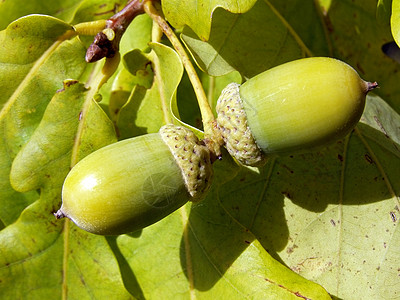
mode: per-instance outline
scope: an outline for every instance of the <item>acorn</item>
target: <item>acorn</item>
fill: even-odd
[[[103,235],[116,235],[136,231],[152,224],[162,219],[189,201],[199,201],[204,198],[210,186],[213,173],[209,151],[190,130],[182,127],[169,124],[162,127],[158,133],[147,134],[114,143],[92,153],[77,163],[68,174],[64,182],[62,192],[62,206],[55,214],[57,218],[68,217],[79,227],[91,233]]]
[[[229,84],[222,92],[218,100],[216,108],[217,114],[217,124],[229,153],[242,164],[252,166],[262,166],[268,157],[308,150],[340,139],[347,135],[355,126],[363,113],[367,93],[377,87],[377,82],[372,83],[362,80],[356,71],[349,65],[336,59],[324,57],[313,57],[300,59],[283,64],[268,70],[250,79],[241,85],[234,83]]]

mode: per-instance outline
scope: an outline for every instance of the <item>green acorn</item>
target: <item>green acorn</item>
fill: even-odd
[[[65,179],[62,192],[62,206],[55,214],[57,218],[68,217],[81,228],[92,233],[106,235],[114,235],[126,233],[141,229],[162,219],[189,201],[200,201],[206,194],[211,184],[212,170],[209,151],[190,130],[169,124],[162,127],[158,133],[149,134],[121,141],[102,148],[89,155],[75,165]]]
[[[359,120],[364,110],[366,94],[371,90],[377,87],[377,83],[370,83],[362,80],[354,69],[345,63],[332,58],[316,57],[302,59],[286,63],[266,71],[258,75],[241,85],[233,83],[228,85],[222,92],[216,106],[218,127],[221,133],[229,153],[244,165],[257,166],[264,164],[267,157],[276,154],[291,153],[295,151],[313,148],[344,137],[353,129]]]

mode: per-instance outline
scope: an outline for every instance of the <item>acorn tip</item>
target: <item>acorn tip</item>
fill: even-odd
[[[367,92],[368,92],[376,88],[379,88],[379,86],[377,82],[376,81],[374,82],[367,82]]]
[[[66,216],[62,210],[60,208],[58,211],[54,213],[54,216],[57,218],[55,219],[60,219],[66,217]]]

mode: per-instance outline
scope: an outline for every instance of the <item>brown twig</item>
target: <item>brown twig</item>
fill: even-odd
[[[107,20],[106,24],[106,28],[95,36],[94,41],[88,48],[86,53],[85,60],[90,63],[95,62],[105,57],[110,58],[114,56],[118,52],[119,48],[119,44],[123,34],[129,25],[136,16],[144,13],[144,7],[143,9],[144,0],[132,0],[120,11]],[[106,34],[108,30],[114,32],[111,38]]]

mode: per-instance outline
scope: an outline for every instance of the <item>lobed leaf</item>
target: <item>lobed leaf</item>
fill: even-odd
[[[131,299],[130,294],[126,292],[119,274],[117,262],[104,238],[88,234],[77,229],[70,224],[66,225],[61,221],[56,221],[52,213],[55,207],[55,203],[59,202],[60,188],[53,190],[46,190],[42,192],[41,199],[24,210],[17,222],[9,226],[0,232],[0,292],[3,299],[29,298],[34,299],[47,299],[54,298],[58,299],[63,297],[85,299],[107,297],[121,299]],[[101,285],[98,284],[101,277]]]
[[[381,87],[377,92],[383,99],[370,95],[361,123],[346,139],[312,152],[271,159],[263,169],[239,168],[224,151],[224,159],[215,163],[215,183],[207,199],[199,204],[188,205],[156,224],[133,234],[104,238],[85,233],[69,221],[55,220],[52,213],[59,208],[62,182],[71,165],[92,151],[116,140],[112,124],[81,83],[67,80],[64,89],[62,83],[67,78],[80,79],[85,69],[88,79],[93,74],[83,61],[84,49],[77,38],[62,43],[56,41],[72,26],[49,16],[31,16],[17,20],[0,33],[0,102],[4,107],[0,115],[0,271],[0,293],[4,299],[90,298],[181,298],[330,299],[321,285],[336,299],[373,299],[396,298],[399,292],[398,270],[399,222],[400,118],[398,114],[398,63],[383,53],[381,47],[393,41],[387,22],[387,1],[341,1],[321,1],[325,10],[320,12],[317,1],[233,1],[192,2],[163,0],[163,11],[173,26],[186,26],[182,36],[198,61],[209,72],[235,72],[216,78],[200,74],[212,104],[229,81],[241,82],[240,72],[246,78],[282,61],[309,53],[336,56],[355,66],[365,79],[378,81]],[[104,100],[101,104],[118,124],[122,138],[156,130],[164,122],[160,94],[170,103],[175,116],[200,129],[201,124],[196,102],[186,76],[181,82],[182,66],[174,51],[165,45],[150,44],[152,21],[146,15],[136,19],[123,38],[121,48],[123,54],[146,56],[153,64],[127,64],[101,91]],[[55,3],[60,9],[60,15],[76,23],[110,16],[116,2],[90,1]],[[11,188],[9,179],[12,162],[11,177],[16,188],[30,192],[20,193]],[[270,50],[278,56],[265,58],[263,54]],[[7,0],[0,4],[0,11],[12,2]],[[7,17],[14,16],[20,9],[13,9]],[[40,5],[28,3],[21,10]],[[393,0],[392,21],[397,9]],[[231,52],[242,54],[234,61]],[[160,71],[153,73],[153,68],[158,62]],[[395,36],[396,24],[391,30]],[[70,10],[62,10],[70,4]]]
[[[148,79],[152,80],[152,85],[147,87],[140,85],[135,86],[127,102],[120,110],[118,114],[117,126],[119,127],[120,138],[126,138],[146,133],[157,132],[162,125],[166,122],[163,111],[169,109],[169,104],[175,96],[175,93],[183,72],[183,66],[176,52],[169,47],[158,43],[150,43],[153,52],[146,56],[153,62],[153,70],[148,69],[144,70],[144,74]],[[136,74],[139,67],[142,66],[142,60],[140,59],[132,59],[132,61],[138,63],[129,65],[129,61],[125,64]],[[156,63],[160,67],[158,72],[153,71]],[[130,51],[124,58],[129,58]],[[139,57],[143,57],[142,53]]]
[[[26,298],[28,294],[31,299],[40,299],[60,296],[60,282],[62,282],[62,273],[60,269],[62,265],[63,251],[63,241],[59,238],[62,230],[62,224],[55,221],[54,216],[50,213],[54,208],[51,201],[36,201],[23,211],[17,222],[8,226],[0,232],[0,292],[3,299],[7,299]],[[59,197],[56,191],[49,191],[46,195],[42,194],[42,197],[53,199]]]
[[[171,102],[171,110],[173,114],[183,122],[195,128],[202,128],[201,117],[195,94],[193,88],[187,75],[184,74],[177,91],[177,98]],[[242,79],[238,72],[233,72],[224,76],[214,77],[210,77],[206,75],[201,76],[201,80],[209,102],[215,114],[215,106],[221,92],[229,83],[234,82],[241,83]]]
[[[0,14],[2,17],[0,21],[0,31],[7,27],[7,25],[18,18],[32,14],[37,14],[50,15],[66,22],[73,24],[100,19],[106,19],[112,16],[117,11],[123,7],[128,2],[125,0],[107,1],[105,2],[101,0],[71,0],[35,1],[12,0],[5,0],[0,3]]]
[[[108,106],[104,108],[109,114],[111,119],[115,122],[120,109],[126,103],[133,88],[137,84],[148,87],[152,81],[149,77],[146,70],[140,70],[135,76],[129,73],[129,71],[121,64],[115,73],[100,90],[102,97],[101,106]],[[152,22],[151,18],[146,15],[140,15],[135,18],[127,29],[120,42],[120,49],[121,57],[135,49],[146,53],[150,52],[148,44],[151,40]]]
[[[191,0],[192,1],[167,0],[162,2],[162,9],[168,22],[170,22],[175,28],[181,28],[188,25],[202,40],[208,40],[210,35],[211,21],[215,8],[221,7],[233,13],[244,13],[252,7],[256,1],[255,0],[249,1],[239,0],[241,1],[221,0],[215,0],[207,2]]]
[[[156,224],[143,230],[139,238],[126,235],[119,236],[116,240],[115,250],[122,254],[133,271],[139,289],[132,289],[132,294],[139,298],[161,298],[166,295],[176,298],[197,298],[201,299],[218,298],[241,299],[245,298],[262,299],[289,299],[299,297],[314,299],[330,299],[327,293],[319,286],[303,279],[273,259],[246,228],[235,222],[220,202],[219,191],[220,185],[232,179],[237,174],[239,167],[229,158],[215,165],[218,178],[222,180],[214,186],[206,200],[198,204],[188,205]],[[166,260],[174,263],[165,264]]]
[[[2,17],[0,21],[0,30],[6,28],[8,24],[17,19],[24,16],[31,14],[42,14],[51,15],[68,22],[72,16],[75,12],[76,7],[79,6],[82,0],[64,0],[60,1],[58,0],[49,2],[47,1],[29,1],[29,2],[21,0],[5,0],[0,3],[0,14]]]
[[[265,1],[257,1],[250,10],[242,14],[234,14],[220,8],[215,10],[213,14],[210,36],[207,41],[203,41],[191,30],[187,28],[183,31],[182,38],[192,54],[200,68],[211,76],[220,76],[235,70],[240,72],[246,78],[250,78],[272,67],[306,55],[329,55],[329,50],[319,12],[319,8],[310,1],[295,1],[289,5],[279,1],[272,3]]]
[[[370,81],[378,81],[380,88],[375,92],[393,107],[398,113],[400,108],[400,87],[397,83],[398,79],[398,73],[400,66],[396,61],[388,56],[382,51],[382,47],[393,40],[389,27],[380,25],[376,18],[376,1],[366,1],[358,0],[351,2],[339,0],[332,2],[326,17],[328,22],[332,44],[334,50],[333,55],[353,66],[360,74],[363,79]]]
[[[311,1],[293,0],[289,2],[286,1],[272,0],[270,6],[275,11],[278,16],[280,15],[284,23],[286,23],[289,29],[291,28],[301,41],[309,50],[314,56],[331,56],[332,49],[330,44],[327,26],[324,19],[322,5],[324,1]]]
[[[82,84],[78,84],[77,81],[66,81],[64,84],[64,89],[57,92],[48,106],[39,125],[28,142],[17,155],[13,162],[10,177],[11,183],[16,190],[24,192],[49,186],[61,186],[65,177],[68,173],[71,162],[72,150],[75,142],[75,138],[79,122],[84,118],[82,109],[85,99],[86,90]],[[79,152],[75,154],[78,160],[97,149],[115,141],[115,134],[114,129],[102,110],[97,105],[92,99],[89,109],[89,113],[86,117],[86,124],[82,133],[77,137],[83,140],[78,142],[80,143]]]
[[[395,272],[388,262],[393,260],[393,251],[398,245],[398,213],[400,186],[398,181],[400,160],[398,142],[390,140],[390,135],[398,130],[399,115],[376,97],[370,97],[361,125],[348,139],[311,153],[293,155],[272,160],[259,172],[243,169],[235,179],[222,187],[226,187],[225,191],[220,191],[221,202],[232,217],[245,227],[249,229],[273,257],[283,262],[293,270],[306,278],[322,285],[330,294],[342,299],[367,298],[375,298],[395,297],[398,293],[398,285],[386,286],[382,282],[395,282]],[[370,121],[374,127],[378,127],[379,131],[366,124]],[[389,118],[385,121],[379,119],[384,115]],[[389,132],[389,137],[384,136],[385,129]],[[252,198],[247,197],[252,192]]]
[[[0,212],[0,219],[6,226],[16,220],[22,209],[39,197],[35,191],[27,194],[16,193],[10,186],[9,175],[12,161],[23,145],[27,142],[40,121],[49,101],[55,92],[62,87],[62,81],[67,77],[78,78],[85,68],[84,58],[84,49],[78,39],[62,42],[57,39],[72,27],[67,24],[50,16],[28,16],[20,19],[10,24],[7,29],[0,32],[0,69],[0,101],[2,108],[0,115],[0,126],[2,134],[0,145],[0,163],[1,167],[0,192],[0,200],[2,208]]]
[[[115,0],[111,1],[93,0],[81,0],[79,4],[71,14],[71,18],[66,21],[70,22],[71,24],[75,24],[83,22],[89,22],[95,20],[107,19],[109,18],[124,7],[128,1],[126,0]]]
[[[87,93],[83,85],[75,81],[66,81],[62,90],[58,91],[49,104],[39,125],[28,142],[17,155],[13,163],[11,178],[13,184],[19,190],[40,189],[40,199],[25,209],[17,221],[0,232],[1,245],[0,249],[3,259],[0,273],[1,283],[7,283],[9,278],[15,282],[9,288],[1,287],[2,293],[11,298],[16,295],[29,295],[34,299],[42,297],[46,298],[64,295],[72,297],[99,297],[108,293],[121,299],[131,298],[123,287],[116,261],[107,248],[104,237],[95,236],[81,231],[68,221],[56,221],[52,213],[59,209],[62,183],[73,162],[80,159],[89,153],[110,143],[116,141],[114,127],[105,114]],[[45,264],[55,275],[49,278],[41,275],[40,269]],[[14,249],[10,244],[18,244],[18,240],[23,241],[21,249]],[[25,275],[26,268],[38,271],[30,276]],[[103,282],[99,289],[96,275],[101,274]],[[16,284],[19,288],[17,293],[13,291]],[[84,111],[83,107],[89,102],[88,108]],[[43,280],[37,280],[36,276],[43,277]],[[78,142],[78,150],[73,149]],[[16,277],[9,276],[11,271]]]
[[[376,18],[379,24],[386,25],[388,25],[390,22],[391,12],[392,0],[378,0],[376,14]]]

